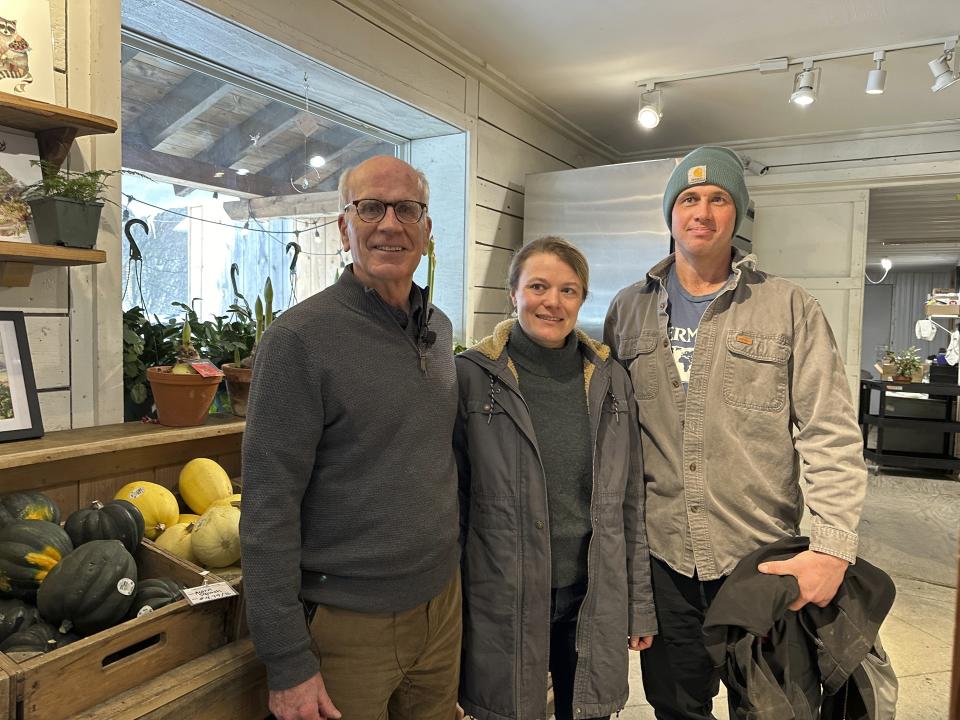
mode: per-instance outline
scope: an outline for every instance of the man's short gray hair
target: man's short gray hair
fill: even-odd
[[[353,172],[360,164],[346,168],[342,173],[338,181],[339,204],[338,210],[342,212],[349,201],[349,179]],[[417,177],[422,202],[429,205],[430,194],[429,183],[425,174],[420,170],[411,166]]]

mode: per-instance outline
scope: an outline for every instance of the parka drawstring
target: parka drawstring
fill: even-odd
[[[620,422],[620,415],[619,402],[617,397],[612,390],[608,390],[608,394],[611,400],[612,407],[615,415],[615,419],[618,425]]]

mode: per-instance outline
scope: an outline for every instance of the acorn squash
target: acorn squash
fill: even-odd
[[[219,506],[208,509],[194,525],[192,536],[192,546],[194,554],[201,563],[209,567],[222,567],[232,565],[240,559],[240,540],[239,533],[240,511],[232,506]]]
[[[153,578],[142,580],[139,584],[127,617],[132,618],[147,614],[166,606],[183,598],[182,592],[183,586],[173,578]]]
[[[5,525],[15,520],[43,520],[55,523],[60,523],[60,511],[57,505],[48,497],[40,492],[30,491],[22,491],[10,493],[0,497],[0,526]]]
[[[81,635],[87,635],[115,625],[125,617],[132,604],[137,585],[137,567],[133,557],[118,540],[93,540],[82,545],[70,554],[49,573],[37,592],[37,606],[43,618],[59,626],[60,632],[65,633],[74,630]]]
[[[39,621],[39,614],[36,608],[20,599],[9,598],[0,600],[0,643],[14,633],[24,630]]]
[[[61,635],[54,626],[46,622],[39,621],[10,635],[0,645],[0,651],[7,653],[29,652],[38,653],[44,653],[55,649],[59,646]]]
[[[68,534],[58,525],[44,520],[15,520],[0,529],[0,597],[13,597],[31,600],[35,598],[37,589],[53,568],[74,549]]]
[[[68,517],[64,525],[64,529],[70,537],[75,547],[92,540],[111,539],[119,540],[132,555],[144,537],[145,527],[143,516],[136,506],[125,500],[111,500],[104,504],[97,500],[88,508],[77,510]]]
[[[145,481],[140,481],[127,484],[115,494],[114,499],[126,500],[136,506],[143,518],[145,525],[145,536],[151,540],[156,539],[163,530],[177,522],[179,515],[179,508],[174,494],[167,488],[156,483]]]
[[[214,501],[230,496],[233,492],[231,481],[225,470],[216,462],[207,458],[197,458],[188,462],[182,469],[179,476],[178,487],[181,496],[194,513],[203,514]]]
[[[166,529],[154,542],[157,546],[191,563],[198,563],[192,545],[192,534],[195,523],[178,523]]]

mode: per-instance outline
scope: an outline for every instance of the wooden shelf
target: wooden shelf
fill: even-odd
[[[0,91],[0,125],[33,132],[37,139],[40,159],[59,169],[66,157],[76,137],[95,134],[109,134],[117,131],[118,125],[114,120],[61,106],[21,97]]]
[[[98,116],[61,106],[21,97],[0,91],[0,125],[35,132],[65,128],[74,128],[76,136],[114,133],[118,127],[117,122],[108,118]]]
[[[106,262],[106,254],[103,250],[75,248],[51,245],[44,245],[16,242],[0,242],[0,286],[13,287],[25,287],[29,285],[35,265],[59,266],[69,266],[99,264]]]

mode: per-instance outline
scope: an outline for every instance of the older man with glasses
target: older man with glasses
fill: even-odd
[[[256,360],[243,447],[244,498],[241,534],[247,614],[254,644],[267,669],[271,711],[280,720],[377,720],[452,720],[456,713],[461,624],[456,469],[450,442],[458,403],[450,321],[411,279],[430,241],[429,190],[425,175],[396,158],[379,155],[345,172],[340,179],[340,242],[353,259],[335,284],[285,312],[264,335]]]

